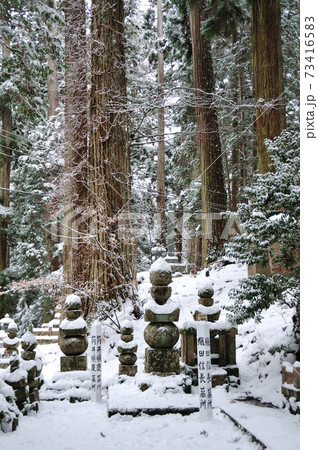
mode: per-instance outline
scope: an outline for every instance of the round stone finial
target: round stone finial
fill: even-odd
[[[212,298],[214,294],[213,284],[210,282],[205,282],[204,284],[200,285],[198,292],[199,297],[202,298]]]
[[[153,263],[150,269],[150,281],[153,285],[158,286],[166,286],[170,284],[172,280],[172,273],[171,266],[166,262],[164,258],[160,257]]]
[[[81,301],[80,297],[74,294],[71,294],[67,296],[65,302],[65,307],[70,310],[81,309],[82,307]]]
[[[37,346],[37,340],[35,336],[31,331],[28,331],[22,336],[21,341],[21,345],[24,350],[33,351]]]

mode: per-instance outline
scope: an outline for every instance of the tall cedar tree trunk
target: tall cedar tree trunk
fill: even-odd
[[[11,143],[12,145],[11,137],[13,129],[12,124],[12,116],[9,101],[0,107],[1,120],[1,134],[0,141],[3,145],[2,152],[9,156],[0,155],[0,184],[1,188],[0,195],[0,204],[4,207],[9,207],[10,170],[11,164]],[[1,217],[0,230],[0,272],[9,266],[9,255],[7,237],[7,218],[5,217]],[[3,59],[10,57],[10,52],[4,43],[2,46],[2,55]],[[2,16],[0,19],[5,20]]]
[[[164,105],[164,94],[163,90],[164,78],[164,56],[160,49],[160,42],[159,42],[158,55],[158,97],[159,101],[158,118],[158,149],[157,172],[157,188],[158,192],[157,203],[157,210],[159,230],[159,241],[164,246],[166,245],[166,241],[165,237],[166,233],[165,208],[165,147],[164,136],[165,128]],[[163,38],[163,25],[162,4],[162,0],[157,0],[157,34],[159,40]]]
[[[113,2],[98,0],[93,0],[92,7],[91,91],[90,108],[90,153],[89,157],[92,228],[93,239],[91,250],[91,263],[90,278],[92,285],[92,296],[95,302],[104,301],[109,302],[110,308],[115,307],[120,303],[120,299],[126,298],[129,294],[130,263],[127,253],[127,247],[121,238],[118,227],[120,215],[127,211],[129,186],[129,159],[126,132],[126,88],[124,46],[124,6],[122,0],[117,0]]]
[[[198,0],[195,4],[190,14],[190,27],[192,43],[194,80],[194,87],[196,91],[196,110],[197,130],[200,162],[201,182],[201,195],[203,216],[202,227],[202,265],[205,265],[206,258],[209,252],[213,248],[220,248],[222,245],[220,238],[224,227],[224,221],[215,219],[211,221],[211,213],[218,213],[227,209],[226,202],[226,195],[218,123],[217,114],[215,108],[212,103],[215,86],[210,43],[204,39],[201,33],[201,27],[202,21],[206,19],[206,10],[204,0]]]
[[[57,70],[57,63],[52,55],[48,55],[48,66],[51,72],[48,76],[47,85],[48,109],[47,115],[49,119],[55,115],[58,107],[59,101],[58,79]],[[59,266],[59,260],[57,257],[53,257],[54,247],[54,242],[51,235],[50,231],[46,228],[45,233],[45,237],[47,256],[47,260],[50,270],[58,270]],[[53,204],[57,203],[52,201],[51,203],[45,205],[45,220],[47,224],[50,220],[51,216],[51,212],[53,209]],[[51,34],[53,37],[56,36],[56,27],[54,24],[51,30]],[[56,2],[57,1],[53,0],[51,6],[56,9]],[[57,236],[54,237],[56,240]]]
[[[88,179],[87,170],[87,120],[88,110],[87,79],[87,53],[86,30],[85,0],[68,0],[64,1],[65,25],[66,74],[65,79],[65,140],[66,182],[64,212],[64,256],[63,265],[66,284],[78,289],[84,288],[89,277],[88,252],[85,237],[87,233],[86,213],[87,203],[87,183]]]
[[[252,0],[252,37],[253,59],[253,77],[255,93],[256,107],[256,126],[259,168],[260,173],[265,173],[271,170],[271,162],[264,141],[266,138],[271,139],[279,135],[286,126],[286,116],[283,95],[283,79],[282,60],[281,37],[281,21],[280,0]]]

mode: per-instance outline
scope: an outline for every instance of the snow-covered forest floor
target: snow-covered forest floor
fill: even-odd
[[[223,415],[219,408],[223,409],[250,431],[270,449],[291,450],[299,448],[299,416],[292,415],[285,406],[281,390],[281,363],[286,359],[293,363],[292,355],[281,352],[274,353],[273,349],[283,346],[288,349],[292,344],[292,311],[282,305],[274,305],[264,312],[262,322],[257,324],[252,320],[238,327],[237,346],[237,363],[239,367],[241,385],[237,388],[213,387],[213,421],[200,423],[199,412],[184,417],[179,414],[134,417],[117,415],[107,418],[107,408],[116,408],[184,406],[199,406],[198,388],[193,386],[191,394],[185,394],[178,384],[181,376],[162,378],[145,374],[143,368],[146,343],[143,338],[145,323],[143,319],[133,321],[135,339],[138,343],[138,371],[136,376],[121,384],[118,383],[118,357],[117,346],[121,336],[109,327],[104,327],[102,376],[103,398],[101,404],[88,401],[73,404],[66,401],[41,402],[39,412],[35,415],[21,418],[17,431],[0,435],[1,447],[8,450],[37,449],[85,450],[90,449],[167,449],[171,446],[176,449],[255,449],[260,447]],[[181,311],[178,326],[192,319],[191,313],[198,303],[197,288],[206,278],[206,270],[196,275],[185,275],[172,279],[172,299],[179,303]],[[239,280],[247,275],[245,266],[230,264],[223,267],[215,266],[209,273],[209,279],[214,282],[215,303],[222,307],[229,304],[228,291],[237,285]],[[43,375],[46,385],[58,371],[61,352],[57,344],[38,345],[37,351],[44,363]],[[149,289],[150,285],[148,272],[139,273],[139,295],[143,305],[150,299]],[[124,310],[119,314],[119,320],[132,319],[132,306],[127,303]],[[137,385],[150,380],[152,385],[147,391],[141,392]],[[222,311],[220,320],[226,320],[226,312]],[[89,361],[90,346],[87,352]]]

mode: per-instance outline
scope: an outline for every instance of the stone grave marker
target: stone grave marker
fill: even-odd
[[[91,374],[92,378],[91,391],[91,401],[97,402],[101,402],[101,388],[102,366],[102,351],[101,353],[102,343],[101,336],[102,332],[102,328],[100,323],[94,323],[91,328]]]
[[[211,364],[210,341],[209,323],[201,320],[197,325],[197,347],[198,369],[199,395],[200,421],[206,421],[212,418],[212,387]]]

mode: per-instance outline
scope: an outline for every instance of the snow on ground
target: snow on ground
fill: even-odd
[[[8,450],[32,449],[37,450],[58,448],[63,450],[112,449],[116,450],[167,449],[172,445],[176,450],[183,449],[213,448],[219,450],[236,449],[246,450],[260,448],[240,431],[219,411],[221,407],[265,443],[268,449],[295,450],[299,448],[299,416],[292,416],[283,405],[280,368],[284,358],[282,352],[273,353],[273,349],[283,344],[288,349],[292,344],[292,311],[276,304],[263,314],[264,318],[261,324],[255,324],[252,320],[239,327],[237,339],[237,361],[240,371],[241,384],[239,388],[230,388],[228,393],[224,387],[213,388],[213,421],[201,423],[198,412],[184,417],[179,414],[152,417],[144,415],[135,418],[117,415],[107,418],[107,408],[118,408],[184,406],[198,406],[198,388],[193,388],[192,394],[185,394],[179,386],[182,376],[162,378],[145,374],[143,369],[145,344],[142,334],[146,325],[143,319],[133,320],[131,305],[127,303],[118,317],[121,324],[128,318],[134,325],[134,340],[138,342],[137,360],[138,370],[137,376],[121,384],[118,383],[118,357],[117,346],[121,337],[109,327],[103,328],[103,402],[99,404],[88,402],[72,404],[67,401],[42,402],[38,415],[21,418],[17,432],[0,435],[1,444]],[[187,275],[172,278],[172,300],[178,302],[181,310],[178,326],[191,319],[198,302],[197,291],[202,284],[210,281],[214,282],[215,302],[221,308],[229,303],[228,293],[247,273],[245,266],[230,264],[224,267],[216,266],[207,273],[203,271],[197,275]],[[60,349],[57,344],[38,345],[37,351],[44,361],[43,374],[45,382],[50,381],[59,370]],[[143,305],[150,300],[149,272],[144,272],[138,275],[142,281],[139,287],[139,296]],[[138,385],[150,380],[152,385],[147,391],[141,392]],[[220,320],[226,320],[226,312],[222,311]],[[291,355],[287,355],[288,361],[293,362]],[[90,346],[87,351],[89,360]]]

